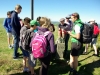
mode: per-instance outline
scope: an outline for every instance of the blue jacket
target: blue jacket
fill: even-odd
[[[11,19],[12,18],[5,18],[3,25],[6,30],[8,33],[12,32]]]
[[[18,13],[14,11],[13,11],[11,16],[11,20],[12,30],[13,34],[18,34],[16,35],[20,36],[20,32],[21,26],[19,20]]]

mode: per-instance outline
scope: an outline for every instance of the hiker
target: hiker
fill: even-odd
[[[9,49],[13,48],[14,38],[12,34],[12,30],[11,21],[11,12],[9,10],[7,13],[7,19],[6,17],[3,24],[5,29],[6,29],[7,35],[8,45]],[[11,41],[12,41],[12,42],[11,43]]]
[[[40,16],[39,17],[38,16],[36,20],[39,24],[39,22],[41,18]]]
[[[66,42],[65,41],[65,37],[66,33],[64,29],[65,28],[67,24],[65,23],[65,19],[63,18],[60,19],[60,24],[58,26],[59,30],[58,28],[58,40],[62,43]]]
[[[23,54],[23,73],[26,72],[30,71],[29,70],[28,65],[27,67],[28,60],[27,62],[29,55],[28,51],[24,50],[22,45],[24,38],[23,40],[23,35],[25,35],[26,30],[30,28],[30,23],[31,19],[27,17],[25,17],[24,20],[24,26],[21,28],[20,33],[20,39],[19,46]]]
[[[22,28],[24,25],[24,24],[21,18],[19,18],[20,24]]]
[[[72,31],[68,31],[68,33],[71,37],[72,35],[71,40],[71,46],[70,59],[70,69],[71,67],[69,75],[77,75],[78,59],[79,55],[79,51],[81,50],[82,44],[79,40],[81,36],[80,37],[81,31],[80,33],[82,25],[81,22],[82,24],[82,22],[78,13],[74,13],[71,15],[71,19],[74,25]]]
[[[91,23],[89,24],[91,25],[93,29],[92,38],[92,43],[91,41],[90,45],[93,46],[95,53],[92,55],[97,56],[99,56],[98,51],[96,46],[97,38],[99,34],[99,29],[98,24],[94,21],[96,20],[92,19],[87,23]],[[83,54],[87,54],[88,44],[87,44],[85,48],[85,50]]]
[[[18,14],[21,12],[22,8],[20,5],[16,5],[15,9],[16,10],[12,12],[11,19],[12,30],[14,37],[14,50],[13,59],[17,59],[19,54],[20,53],[16,53],[18,52],[19,44],[20,36],[20,32],[21,26],[19,21]]]
[[[66,19],[65,18],[65,23],[70,26],[70,30],[72,30],[73,24],[70,19],[70,15],[69,15],[65,17]]]
[[[54,32],[55,30],[54,24],[50,23],[49,31]]]
[[[49,28],[50,24],[50,20],[49,19],[45,17],[41,17],[40,22],[40,26],[38,26],[38,32],[34,34],[33,39],[30,44],[30,47],[32,47],[32,51],[34,58],[38,58],[41,63],[41,67],[40,70],[39,75],[47,75],[49,66],[50,64],[51,54],[55,52],[54,45],[54,35],[50,32],[48,28]],[[40,49],[44,51],[45,49],[46,51],[44,52],[46,53],[41,56],[40,53],[41,55]],[[42,41],[40,40],[45,39],[45,42],[44,40]],[[44,36],[44,38],[40,38],[43,37]],[[47,42],[46,43],[46,44],[43,43]],[[40,54],[37,53],[38,51],[39,53]]]

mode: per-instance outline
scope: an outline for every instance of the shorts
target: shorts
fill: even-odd
[[[29,55],[28,51],[25,51],[20,45],[20,48],[23,54],[23,57],[29,57]]]
[[[12,33],[7,32],[8,39],[9,38],[14,37],[12,34]]]
[[[28,60],[29,64],[31,67],[35,67],[36,65],[36,57],[35,59],[31,51],[29,51],[29,56]]]
[[[93,38],[91,43],[92,45],[96,44],[97,40],[97,38]]]
[[[71,53],[69,53],[73,56],[79,56],[79,52],[81,51],[82,45],[79,41],[79,43],[73,43],[72,41],[71,48]]]

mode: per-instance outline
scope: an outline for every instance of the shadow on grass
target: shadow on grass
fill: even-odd
[[[93,74],[94,68],[100,68],[100,60],[96,61],[95,61],[85,65],[81,66],[79,70],[80,74],[83,75],[95,75],[95,74]],[[96,75],[99,75],[100,75],[100,74],[99,70],[98,73],[96,72]]]
[[[70,68],[66,62],[65,60],[57,60],[51,64],[49,68],[49,72],[48,70],[49,74],[47,75],[60,75],[68,73],[68,72]]]

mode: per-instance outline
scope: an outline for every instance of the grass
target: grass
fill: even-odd
[[[3,21],[3,19],[0,19],[0,75],[23,75],[22,72],[23,65],[22,64],[22,58],[21,58],[18,60],[14,60],[12,59],[13,51],[12,49],[8,49],[6,34],[6,32],[2,25]],[[80,55],[79,60],[79,64],[78,69],[80,74],[83,75],[100,75],[100,59],[99,57],[95,57],[91,55],[94,53],[93,48],[89,48],[88,52],[90,53],[87,55]],[[57,64],[57,61],[54,61],[52,64],[52,61],[49,69],[49,74],[47,75],[68,75],[69,67],[70,66],[64,63],[62,65],[59,61]],[[39,69],[39,65],[38,67],[39,62],[38,61],[36,68],[35,66],[35,70],[38,74]],[[56,30],[54,34],[55,36],[56,39],[57,37],[57,30]],[[100,37],[99,35],[98,40],[98,46],[100,46],[99,44],[100,40],[99,41]],[[70,49],[70,40],[69,42],[69,51]],[[20,49],[19,52],[21,53]],[[57,27],[55,28],[57,29]]]

